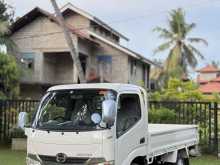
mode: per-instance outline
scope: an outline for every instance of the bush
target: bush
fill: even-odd
[[[178,79],[173,78],[171,79],[170,79],[166,87],[162,89],[160,90],[162,91],[157,91],[150,94],[150,99],[154,101],[198,101],[203,100],[203,96],[201,92],[198,89],[198,85],[192,81],[190,81],[184,82]]]
[[[19,86],[20,70],[18,66],[17,67],[16,59],[11,55],[5,54],[0,52],[0,91],[1,91],[0,95],[0,99],[4,99],[6,98],[10,99],[14,99],[18,97],[19,93]]]
[[[26,136],[24,130],[20,128],[13,128],[11,131],[12,138],[26,138]]]
[[[152,110],[151,108],[148,114],[149,114],[149,123],[157,123],[170,124],[175,123],[176,115],[176,113],[172,110],[165,108],[158,108],[160,109],[153,108]]]

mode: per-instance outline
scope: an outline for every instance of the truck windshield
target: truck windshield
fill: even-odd
[[[100,129],[92,120],[91,117],[94,114],[98,114],[102,117],[102,103],[109,94],[111,94],[113,99],[116,99],[116,92],[110,90],[96,89],[88,89],[84,90],[75,90],[55,91],[48,93],[44,98],[41,103],[39,112],[37,116],[37,122],[36,127],[39,129],[45,130],[76,131],[84,131]]]

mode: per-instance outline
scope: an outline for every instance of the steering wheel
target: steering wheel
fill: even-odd
[[[62,116],[58,116],[56,117],[52,120],[56,120],[56,121],[60,119],[63,121],[65,121],[65,118]]]

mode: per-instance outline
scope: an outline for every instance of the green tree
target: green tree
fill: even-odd
[[[13,21],[14,12],[13,11],[12,7],[11,7],[2,0],[0,0],[0,46],[4,46],[3,45],[7,47],[7,49],[12,50],[16,47],[14,42],[9,38],[8,34],[10,33],[9,26]]]
[[[220,64],[220,62],[215,60],[214,59],[211,63],[211,65],[212,65],[217,68],[219,68]]]
[[[202,94],[198,89],[198,85],[195,83],[191,81],[184,82],[180,80],[175,78],[171,78],[168,82],[168,86],[160,91],[157,91],[151,94],[151,100],[162,101],[160,100],[169,101],[196,101],[204,99]]]
[[[1,53],[0,54],[0,99],[4,99],[8,98],[12,99],[17,97],[19,93],[19,82],[20,72],[15,59],[13,56],[7,54]]]
[[[155,51],[155,53],[162,52],[168,50],[169,50],[169,53],[167,58],[164,63],[164,67],[162,71],[161,70],[161,74],[165,75],[165,77],[175,77],[184,75],[188,75],[188,69],[190,68],[194,68],[196,67],[198,62],[198,58],[199,58],[203,59],[204,58],[201,52],[195,47],[194,47],[193,43],[201,43],[207,45],[208,45],[207,41],[201,38],[195,37],[188,37],[188,36],[192,30],[196,27],[196,23],[192,23],[188,24],[185,19],[185,14],[183,10],[182,9],[178,9],[176,10],[172,10],[170,13],[168,21],[168,28],[157,27],[153,30],[157,32],[158,32],[160,38],[165,40],[165,43],[162,44],[158,46],[158,47]]]
[[[4,0],[0,0],[0,20],[5,21],[7,21],[11,23],[14,21],[14,11],[13,7],[12,7],[5,2]]]

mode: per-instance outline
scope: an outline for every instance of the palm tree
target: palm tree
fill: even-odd
[[[188,36],[192,30],[196,27],[195,23],[188,24],[185,20],[185,14],[183,10],[182,9],[178,9],[176,10],[172,10],[169,17],[168,22],[168,26],[169,26],[166,30],[166,28],[157,27],[153,30],[159,33],[159,37],[165,40],[166,42],[160,45],[155,51],[155,53],[161,52],[169,49],[169,53],[167,58],[164,63],[164,68],[162,72],[161,73],[167,75],[164,77],[169,77],[169,74],[175,72],[173,71],[178,70],[177,74],[175,75],[188,75],[188,69],[190,68],[194,68],[196,67],[198,62],[198,58],[203,59],[204,59],[204,57],[200,51],[195,47],[194,48],[193,43],[201,43],[205,45],[208,45],[207,41],[201,38],[193,37],[188,37]]]
[[[6,45],[7,49],[12,50],[16,47],[14,42],[10,39],[8,35],[10,31],[9,30],[9,23],[6,21],[0,20],[0,46],[4,45],[5,47]]]
[[[211,65],[216,66],[214,67],[219,68],[220,64],[220,62],[218,61],[213,60],[211,63]]]

